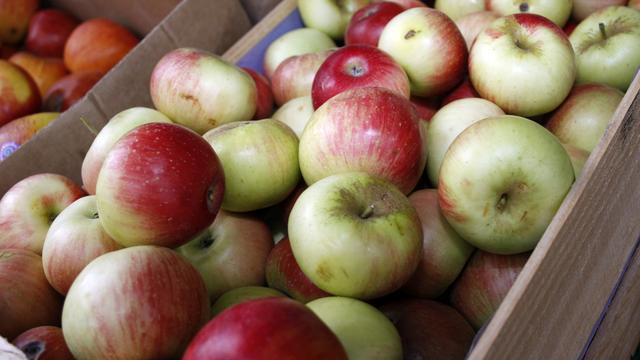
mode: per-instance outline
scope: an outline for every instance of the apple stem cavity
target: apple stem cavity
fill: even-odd
[[[43,343],[39,341],[32,341],[21,348],[21,349],[27,357],[29,359],[35,359],[43,352],[44,348]]]
[[[520,4],[519,7],[520,12],[523,13],[529,12],[529,6],[527,2],[524,2]]]
[[[199,245],[201,249],[205,249],[210,247],[214,242],[214,241],[213,237],[208,236],[204,236],[199,242]]]
[[[606,30],[605,25],[603,22],[599,22],[598,24],[600,31],[601,34],[603,39],[606,40],[607,38]]]
[[[501,212],[506,208],[508,199],[508,195],[507,193],[503,193],[500,198],[496,206],[497,210]]]
[[[410,30],[405,34],[404,39],[408,40],[409,39],[413,37],[417,34],[418,34],[418,31],[411,29],[413,30]]]
[[[361,215],[360,214],[361,219],[367,219],[373,215],[374,210],[375,206],[372,204],[365,208],[365,209]]]
[[[92,214],[91,218],[94,219],[99,219],[99,215],[98,212],[96,212]]]

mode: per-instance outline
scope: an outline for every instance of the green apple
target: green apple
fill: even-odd
[[[448,16],[454,21],[469,14],[485,10],[485,0],[436,0],[434,5],[435,9],[440,10]]]
[[[318,52],[336,47],[336,45],[330,37],[321,31],[311,28],[301,28],[287,32],[272,42],[267,48],[264,55],[264,62],[263,64],[265,75],[271,78],[273,74],[281,62],[292,56],[300,55],[308,53]]]
[[[370,0],[298,0],[298,9],[306,27],[319,30],[336,40],[342,39],[351,18],[354,13],[361,8],[369,4]]]
[[[288,101],[279,108],[272,116],[273,119],[283,122],[291,128],[296,134],[298,138],[300,138],[304,129],[314,112],[311,96],[304,96],[295,98]]]
[[[268,287],[256,286],[245,286],[232,289],[222,294],[213,304],[211,308],[211,317],[215,316],[224,310],[232,306],[243,302],[261,298],[274,297],[286,297],[286,295],[277,290]]]
[[[529,13],[541,15],[552,21],[560,27],[563,27],[567,21],[571,13],[573,0],[485,0],[487,10],[493,11],[503,16],[519,13]]]

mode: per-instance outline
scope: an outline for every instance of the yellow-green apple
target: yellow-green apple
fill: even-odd
[[[70,179],[64,176],[50,173],[42,173],[27,177],[11,187],[0,200],[0,248],[17,248],[30,250],[39,255],[41,254],[46,235],[54,219],[68,206],[76,200],[86,194],[81,188]]]
[[[523,116],[534,116],[553,111],[568,95],[575,80],[576,68],[573,50],[563,30],[549,20],[539,15],[531,14],[516,14],[503,17],[490,24],[476,39],[469,56],[469,74],[473,86],[482,97],[493,102],[502,108],[506,113]]]
[[[444,106],[456,100],[467,98],[472,98],[481,97],[478,93],[473,87],[468,76],[467,75],[464,79],[455,89],[450,92],[442,99],[441,106]]]
[[[273,297],[286,297],[286,295],[279,291],[270,287],[256,286],[245,286],[232,289],[222,294],[211,306],[211,317],[214,317],[226,309],[234,305],[252,300]]]
[[[316,29],[326,34],[335,40],[339,40],[343,38],[345,31],[350,20],[354,13],[361,8],[369,4],[370,0],[298,0],[297,4],[299,12],[306,27]]]
[[[49,8],[40,10],[33,15],[30,20],[25,45],[26,50],[38,56],[63,58],[64,48],[67,39],[80,22],[75,17],[68,12],[60,9]]]
[[[63,337],[62,328],[55,326],[47,326],[46,325],[32,328],[24,332],[11,341],[15,346],[25,353],[30,360],[74,360],[74,359]]]
[[[46,236],[42,251],[42,259],[45,275],[50,284],[61,294],[66,295],[73,281],[85,266],[94,259],[102,254],[122,248],[103,229],[97,209],[95,196],[86,196],[77,200],[65,208],[52,223]]]
[[[77,102],[81,100],[86,94],[102,77],[101,73],[89,72],[83,72],[81,73],[74,73],[64,76],[53,84],[49,89],[43,99],[43,110],[48,111],[55,111],[62,112],[68,109]]]
[[[562,143],[562,144],[570,158],[574,171],[575,178],[577,179],[581,173],[584,166],[590,154],[591,153],[587,151],[566,143]]]
[[[454,20],[464,38],[468,49],[470,50],[472,45],[479,33],[481,33],[485,28],[499,17],[496,13],[489,11],[480,11],[471,13]]]
[[[444,216],[457,233],[473,245],[483,250],[501,254],[514,254],[532,250],[544,232],[574,181],[574,173],[570,158],[556,137],[542,126],[535,122],[518,116],[504,115],[481,120],[462,131],[449,147],[442,162],[439,178],[439,203]]]
[[[406,9],[404,6],[393,2],[384,1],[373,2],[357,11],[352,17],[345,31],[344,41],[346,45],[364,45],[377,46],[380,35],[385,25],[394,17]]]
[[[396,3],[402,6],[406,9],[408,9],[416,7],[427,7],[427,5],[423,2],[419,0],[374,0],[371,2],[381,2],[383,1]]]
[[[268,227],[262,220],[248,215],[232,213],[221,210],[212,224],[205,230],[187,243],[176,249],[182,255],[195,267],[202,276],[211,302],[215,301],[220,295],[234,288],[253,285],[258,286],[265,284],[265,267],[268,256],[274,244],[271,233]]]
[[[27,32],[30,19],[37,10],[39,5],[39,0],[4,0],[0,2],[0,43],[16,45],[22,41]]]
[[[29,140],[42,128],[46,126],[52,121],[58,118],[59,113],[55,112],[45,112],[25,116],[11,121],[8,123],[0,127],[0,161],[5,159],[19,148],[23,144]]]
[[[68,72],[62,60],[58,58],[50,58],[40,57],[24,51],[20,51],[12,55],[9,59],[9,61],[19,66],[29,74],[36,84],[39,90],[41,97],[44,98],[51,86],[59,80],[68,74]]]
[[[183,360],[212,359],[246,359],[265,360],[270,359],[293,360],[297,359],[316,360],[346,360],[347,356],[343,347],[334,333],[306,306],[294,300],[280,297],[272,297],[243,302],[226,309],[207,323],[192,340],[184,355]]]
[[[388,89],[409,100],[410,95],[410,85],[408,76],[403,69],[393,58],[383,51],[375,47],[367,45],[347,45],[333,52],[320,66],[313,81],[311,92],[314,109],[317,109],[328,100],[338,94],[350,89],[362,87],[380,87]]]
[[[0,60],[0,92],[2,95],[2,100],[0,104],[0,127],[10,121],[23,116],[37,112],[41,105],[41,97],[37,86],[31,77],[21,68],[14,64],[4,60]]]
[[[168,53],[161,58],[155,66],[151,75],[150,86],[151,98],[156,109],[168,116],[173,121],[183,125],[201,134],[224,123],[251,119],[255,114],[257,106],[257,89],[254,81],[249,74],[238,67],[207,51],[191,48],[179,48]]]
[[[614,87],[622,91],[626,91],[640,66],[640,11],[624,6],[611,6],[592,13],[577,26],[569,38],[576,55],[577,73],[576,83],[600,83]]]
[[[504,16],[521,13],[528,13],[540,15],[550,20],[560,27],[563,27],[571,14],[573,0],[485,0],[486,10],[495,12],[501,16]]]
[[[393,18],[385,27],[380,37],[378,47],[391,55],[405,69],[411,84],[411,95],[426,97],[443,94],[451,89],[463,79],[467,65],[467,50],[464,38],[453,21],[442,12],[425,7],[409,9]]]
[[[332,295],[320,289],[303,273],[294,257],[288,237],[285,237],[276,244],[268,256],[265,270],[267,283],[270,288],[276,289],[282,291],[292,298],[301,302],[306,303],[312,300]]]
[[[303,54],[289,57],[280,63],[272,75],[271,80],[275,103],[279,106],[294,98],[311,95],[312,87],[317,71],[333,50],[322,51]]]
[[[424,359],[443,360],[464,359],[470,348],[475,335],[475,331],[463,316],[452,307],[435,301],[409,298],[389,301],[378,307],[392,322],[397,329],[402,340],[403,354],[405,359]]]
[[[469,322],[476,330],[482,327],[493,315],[508,292],[526,263],[530,254],[526,253],[511,255],[499,255],[477,250],[452,288],[450,295],[450,302]]]
[[[314,112],[301,137],[299,149],[300,168],[306,183],[310,185],[323,178],[335,174],[354,171],[363,171],[382,178],[397,186],[403,193],[408,194],[416,185],[424,169],[426,160],[426,150],[424,129],[413,106],[407,99],[388,89],[376,87],[365,87],[347,90],[330,99]]]
[[[434,5],[435,9],[441,11],[455,21],[469,14],[479,12],[486,11],[485,0],[436,0]]]
[[[311,96],[310,95],[296,98],[290,100],[285,103],[273,114],[272,118],[282,122],[290,127],[294,131],[298,138],[300,138],[304,129],[314,112]]]
[[[59,325],[63,301],[61,297],[48,283],[43,270],[41,257],[29,250],[17,249],[0,249],[0,302],[3,306],[0,306],[0,336],[12,339],[21,333],[31,328],[43,325]]]
[[[269,80],[263,75],[248,67],[242,67],[242,69],[250,75],[256,84],[257,96],[256,111],[252,119],[258,120],[268,118],[273,114],[274,98]]]
[[[225,189],[222,208],[229,211],[244,212],[265,208],[276,204],[284,200],[295,187],[300,179],[300,171],[298,163],[298,139],[295,133],[286,125],[273,119],[264,119],[256,121],[249,121],[229,123],[207,132],[204,136],[219,157],[224,170],[225,184]]]
[[[196,270],[181,256],[171,249],[148,245],[131,247],[107,253],[95,259],[85,267],[73,283],[66,297],[62,312],[62,327],[65,341],[76,359],[150,359],[175,358],[181,355],[191,339],[209,317],[209,305],[203,280]]]
[[[620,90],[601,84],[582,84],[574,87],[565,101],[553,114],[546,127],[564,143],[572,145],[590,153],[595,147],[604,133],[612,117],[624,95]]]
[[[629,0],[627,6],[633,8],[640,10],[640,0]]]
[[[180,246],[205,229],[213,222],[221,204],[224,191],[224,174],[219,160],[211,146],[198,134],[182,126],[169,123],[148,123],[133,129],[116,142],[107,155],[98,176],[96,187],[97,206],[104,229],[115,241],[124,246],[143,245]]]
[[[440,212],[438,201],[438,192],[434,189],[422,189],[411,194],[408,199],[416,209],[422,225],[423,243],[420,262],[415,272],[402,289],[403,292],[415,297],[435,299],[441,295],[456,279],[473,252],[474,248],[460,237],[450,226]]]
[[[156,110],[144,107],[134,107],[122,111],[112,117],[100,131],[93,141],[83,160],[81,171],[81,175],[84,189],[90,194],[95,194],[97,180],[99,172],[108,153],[116,142],[127,133],[133,129],[141,125],[154,122],[167,123],[172,121],[164,115]]]
[[[382,359],[397,360],[403,359],[402,341],[394,325],[380,310],[365,302],[355,299],[344,297],[332,296],[314,300],[306,304],[336,335],[344,347],[350,360]]]
[[[287,32],[272,42],[265,51],[263,62],[264,71],[266,76],[270,78],[280,63],[290,57],[307,53],[316,52],[332,49],[337,46],[330,37],[321,31],[311,28],[301,28]]]
[[[575,21],[580,22],[591,14],[603,8],[610,6],[623,6],[627,5],[627,0],[573,0],[572,17]]]
[[[488,117],[504,115],[504,112],[495,104],[487,100],[480,98],[467,98],[456,100],[442,107],[433,117],[430,122],[427,134],[427,152],[428,156],[427,165],[427,172],[429,179],[434,186],[438,187],[440,167],[446,152],[453,141],[464,129],[479,121]]]
[[[296,201],[289,216],[288,233],[295,259],[306,276],[322,290],[335,295],[366,299],[376,298],[390,293],[400,288],[413,274],[421,257],[422,233],[420,221],[416,211],[405,195],[389,182],[362,172],[348,172],[327,177],[308,187]]]

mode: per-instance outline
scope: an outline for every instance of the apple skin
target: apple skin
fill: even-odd
[[[388,2],[392,2],[400,5],[404,7],[402,8],[408,9],[418,7],[427,7],[427,6],[424,2],[417,0],[375,0],[371,1],[374,3],[379,2],[384,2],[382,1]]]
[[[468,76],[460,83],[460,84],[445,97],[442,100],[442,107],[456,100],[468,98],[480,98],[480,96],[476,90],[474,89]]]
[[[272,118],[285,124],[293,130],[298,138],[300,138],[314,111],[311,97],[310,95],[296,98],[290,100],[285,103],[273,114]]]
[[[574,182],[574,172],[569,156],[555,136],[536,122],[516,116],[504,115],[481,120],[461,132],[449,147],[442,162],[439,180],[439,203],[444,216],[457,233],[473,245],[483,250],[499,254],[514,254],[532,250],[539,240]]]
[[[610,6],[623,6],[627,5],[627,0],[573,0],[572,13],[572,18],[579,23],[580,22],[591,14],[603,8]]]
[[[393,18],[385,27],[380,37],[378,47],[389,54],[401,65],[408,75],[411,85],[411,94],[415,96],[428,97],[442,94],[450,90],[463,79],[467,65],[467,49],[464,38],[453,21],[440,11],[424,7],[409,9]]]
[[[393,2],[384,1],[382,2],[373,2],[354,13],[345,31],[345,45],[368,45],[376,47],[381,33],[385,25],[394,17],[406,9],[404,6]]]
[[[62,327],[65,340],[73,355],[79,359],[101,359],[105,358],[124,359],[144,358],[149,359],[174,358],[180,355],[194,335],[209,317],[209,305],[203,280],[196,270],[175,251],[163,247],[149,246],[136,246],[107,253],[95,259],[85,267],[73,283],[66,297],[62,313]]]
[[[73,281],[85,266],[94,259],[102,254],[122,248],[104,230],[98,215],[95,196],[86,196],[77,200],[65,208],[52,223],[46,236],[42,251],[42,259],[45,275],[50,284],[61,294],[66,295]]]
[[[20,181],[10,188],[0,200],[0,248],[16,248],[29,250],[39,255],[42,253],[43,242],[53,220],[68,206],[79,198],[87,194],[70,179],[61,175],[45,173],[30,176]]]
[[[485,4],[486,0],[436,0],[434,6],[437,10],[441,11],[455,21],[469,14],[479,12],[486,10]]]
[[[63,77],[51,85],[43,99],[43,110],[48,111],[64,112],[85,96],[88,91],[92,89],[95,84],[101,79],[102,75],[94,72],[84,72],[82,73],[73,73]]]
[[[300,178],[300,172],[298,164],[298,140],[293,130],[281,122],[271,119],[229,123],[207,132],[204,137],[216,152],[224,169],[226,187],[222,204],[222,208],[229,211],[244,212],[262,209],[276,204],[285,199],[298,183]]]
[[[3,0],[0,4],[0,43],[15,45],[18,45],[23,39],[27,32],[30,19],[37,10],[39,5],[39,0]]]
[[[264,222],[255,217],[241,214],[232,213],[221,210],[216,217],[215,221],[205,230],[187,243],[176,249],[182,255],[196,268],[203,278],[206,286],[210,301],[214,301],[222,294],[232,289],[245,286],[259,286],[265,284],[265,267],[269,253],[274,245],[270,230]]]
[[[640,10],[640,0],[629,0],[627,6],[633,8]]]
[[[564,100],[569,93],[575,80],[576,70],[574,55],[572,47],[563,31],[551,21],[539,15],[531,14],[515,14],[498,19],[489,25],[476,39],[469,56],[469,72],[472,85],[482,97],[493,102],[502,108],[506,113],[528,117],[539,115],[552,111]]]
[[[389,181],[406,194],[415,187],[425,167],[426,157],[425,134],[415,109],[408,100],[386,88],[366,87],[347,90],[330,99],[314,112],[301,137],[299,149],[300,168],[305,181],[309,185],[329,175],[353,171],[364,171]]]
[[[25,43],[25,48],[30,52],[37,56],[62,58],[64,54],[64,48],[67,40],[73,31],[80,23],[74,16],[67,12],[59,9],[44,9],[38,11],[31,17]]]
[[[480,98],[467,98],[454,101],[444,106],[435,114],[431,120],[427,134],[427,151],[428,155],[427,164],[427,172],[429,179],[433,185],[437,187],[439,182],[439,170],[446,152],[453,141],[464,129],[481,120],[488,117],[504,115],[504,112],[495,104],[487,100]]]
[[[330,176],[311,185],[298,198],[289,216],[288,233],[293,253],[302,271],[319,288],[331,294],[362,299],[373,299],[390,293],[401,287],[413,274],[421,257],[422,235],[420,221],[415,209],[403,193],[388,182],[361,172],[352,172]]]
[[[255,82],[257,93],[256,111],[253,117],[254,120],[258,120],[268,118],[273,114],[274,98],[269,80],[263,75],[247,67],[242,67],[242,69],[250,75]]]
[[[267,48],[264,55],[263,65],[265,74],[268,78],[272,78],[273,74],[281,62],[292,56],[332,49],[337,46],[330,37],[321,31],[311,28],[301,28],[287,32],[271,43]]]
[[[311,93],[314,108],[317,109],[328,100],[338,94],[350,89],[361,87],[380,87],[388,89],[407,99],[410,97],[410,89],[409,78],[402,68],[391,56],[377,48],[367,45],[347,45],[333,52],[320,66],[313,81]]]
[[[447,305],[435,301],[409,298],[389,301],[382,304],[379,308],[392,322],[397,329],[402,340],[403,354],[405,359],[422,359],[447,360],[464,359],[470,348],[475,335],[475,331],[463,316],[455,309]]]
[[[314,52],[290,57],[281,62],[276,69],[272,76],[272,87],[276,104],[280,106],[292,99],[303,96],[310,96],[312,91],[312,85],[317,72],[320,67],[334,50],[326,50],[324,51]]]
[[[399,360],[403,358],[402,341],[393,323],[381,312],[371,305],[359,300],[345,297],[335,297],[331,296],[314,300],[306,304],[336,335],[344,347],[349,359],[354,360],[380,359]]]
[[[211,311],[211,317],[215,317],[220,313],[230,307],[237,304],[257,299],[276,297],[282,297],[286,298],[286,295],[279,291],[270,287],[254,286],[245,286],[232,289],[224,293],[212,304]]]
[[[285,237],[276,244],[268,256],[266,266],[266,279],[270,288],[276,289],[282,291],[292,298],[304,303],[323,297],[331,296],[332,295],[320,289],[303,273],[294,257],[289,239]]]
[[[228,308],[207,323],[192,340],[182,360],[211,359],[269,359],[292,360],[296,359],[319,360],[331,359],[346,360],[347,356],[343,347],[337,337],[312,311],[299,302],[287,298],[274,297],[243,302]]]
[[[447,222],[440,212],[438,201],[438,192],[434,189],[424,189],[414,192],[409,196],[409,200],[416,209],[422,225],[423,243],[420,262],[415,272],[402,289],[404,293],[417,297],[434,299],[442,295],[449,286],[455,281],[473,252],[474,248],[460,237]]]
[[[467,46],[468,50],[470,50],[472,45],[479,33],[481,33],[485,28],[499,17],[496,13],[489,11],[477,11],[479,12],[470,13],[455,20],[455,22],[463,37]]]
[[[81,175],[84,189],[90,194],[95,194],[97,179],[105,158],[115,143],[128,132],[141,125],[149,123],[171,123],[170,119],[158,111],[144,107],[135,107],[121,111],[111,118],[100,131],[93,141],[83,160],[81,171]]]
[[[429,122],[433,117],[440,107],[440,99],[436,97],[437,98],[429,98],[411,97],[410,100],[414,106],[417,112],[419,117],[422,122]]]
[[[41,257],[29,250],[17,249],[0,249],[0,302],[4,304],[0,308],[0,337],[12,339],[28,329],[43,325],[59,325],[63,301],[62,297],[50,286],[44,274]]]
[[[508,292],[529,258],[530,253],[526,253],[511,255],[499,255],[477,250],[452,288],[450,295],[450,302],[469,322],[476,330],[480,329],[493,315]]]
[[[485,0],[486,10],[496,12],[499,16],[504,16],[521,13],[527,13],[540,15],[552,21],[559,27],[563,27],[571,15],[573,0],[490,0]]]
[[[615,87],[622,91],[626,91],[640,66],[640,12],[632,8],[621,6],[611,6],[592,13],[578,25],[569,38],[576,55],[577,72],[576,83],[599,83]]]
[[[25,353],[30,360],[74,360],[72,355],[65,342],[61,328],[54,326],[38,326],[22,333],[12,341],[15,346]]]
[[[68,74],[66,67],[61,59],[57,58],[45,58],[30,54],[31,53],[21,51],[12,55],[9,59],[9,61],[19,66],[29,74],[36,84],[42,98],[44,97],[51,86],[56,82]]]
[[[180,246],[209,226],[214,220],[220,206],[224,192],[224,174],[221,164],[212,148],[201,136],[182,126],[166,123],[148,123],[135,128],[120,139],[109,152],[100,171],[96,186],[97,207],[104,229],[115,241],[124,246],[143,245]]]
[[[569,144],[563,143],[562,144],[570,158],[574,171],[575,178],[577,179],[581,173],[584,166],[590,154],[588,151],[581,149]]]
[[[31,78],[28,73],[18,66],[4,60],[0,60],[0,92],[2,94],[2,102],[0,102],[0,126],[5,124],[14,119],[34,113],[38,111],[41,105],[41,99],[37,85]]]
[[[599,142],[624,95],[620,90],[601,84],[584,84],[575,86],[563,104],[554,112],[546,126],[561,142],[569,144],[584,150],[590,153]]]
[[[346,0],[342,1],[330,0],[298,0],[297,4],[299,12],[306,27],[316,29],[328,35],[335,40],[341,40],[354,13],[358,10],[369,4],[371,0]]]
[[[0,162],[5,159],[22,145],[33,137],[38,131],[46,126],[52,121],[58,118],[61,113],[53,112],[45,112],[25,116],[11,121],[8,123],[0,127]]]

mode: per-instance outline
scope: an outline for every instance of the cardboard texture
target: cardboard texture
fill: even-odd
[[[252,23],[257,23],[275,7],[282,0],[240,0],[248,15]]]

